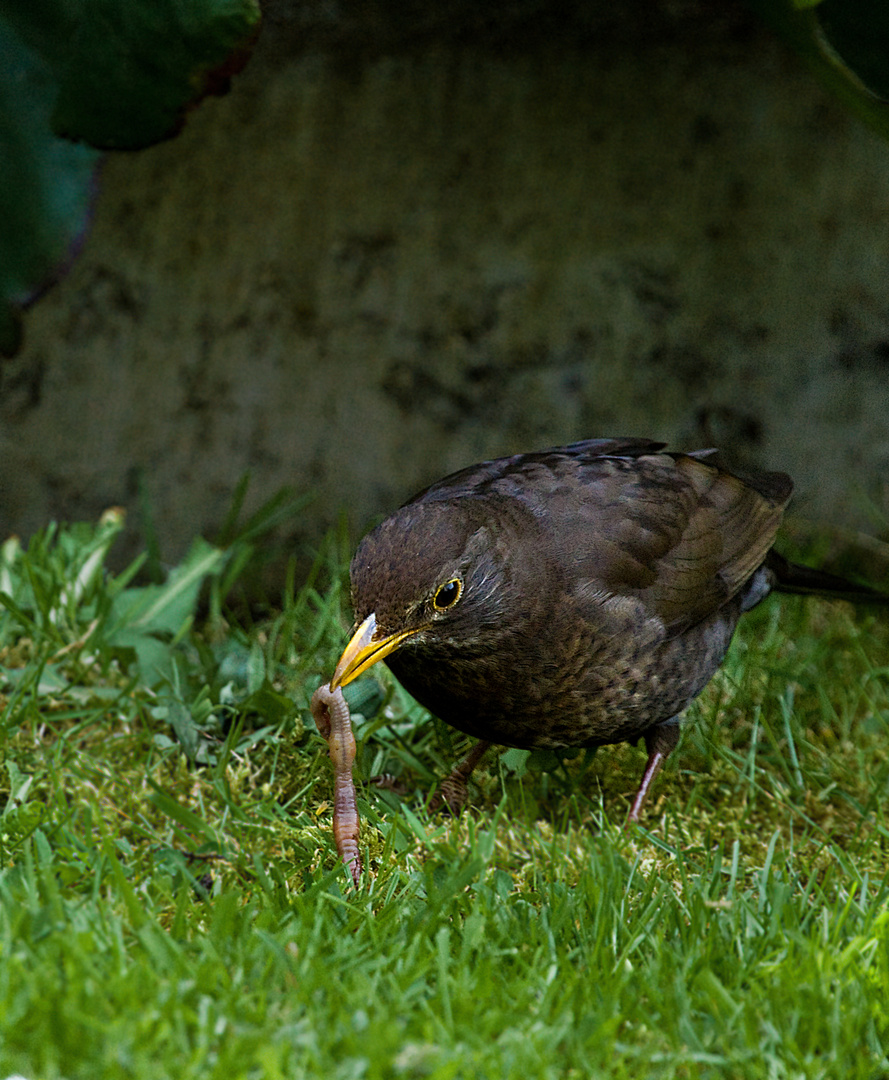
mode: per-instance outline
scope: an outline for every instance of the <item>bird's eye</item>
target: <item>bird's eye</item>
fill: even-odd
[[[449,581],[438,588],[433,599],[433,606],[436,611],[443,611],[449,609],[457,602],[461,595],[463,586],[460,579],[454,578]]]

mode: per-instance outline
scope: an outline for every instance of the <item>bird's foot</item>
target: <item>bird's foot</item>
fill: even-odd
[[[451,774],[441,781],[438,788],[432,796],[429,802],[429,810],[434,813],[443,812],[455,817],[460,815],[468,801],[468,787],[465,781],[455,780]]]
[[[403,780],[391,773],[383,773],[370,777],[366,782],[366,786],[375,788],[382,791],[389,791],[401,797],[407,795],[410,790],[408,786]]]
[[[491,744],[487,741],[481,739],[441,782],[437,790],[430,800],[429,808],[432,812],[445,811],[456,817],[460,814],[468,801],[468,791],[467,780]]]

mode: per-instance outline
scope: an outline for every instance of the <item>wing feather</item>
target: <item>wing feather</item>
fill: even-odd
[[[487,461],[448,476],[420,492],[408,503],[492,498],[515,500],[549,532],[552,548],[579,600],[592,606],[619,603],[622,599],[641,602],[646,614],[662,621],[668,634],[675,635],[710,615],[739,592],[766,558],[792,491],[792,480],[783,473],[761,472],[741,477],[721,466],[715,451],[703,450],[687,454],[662,452],[663,443],[631,438],[589,440],[535,453]]]

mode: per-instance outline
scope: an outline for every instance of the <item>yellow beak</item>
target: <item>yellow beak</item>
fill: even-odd
[[[346,647],[340,658],[330,683],[331,691],[346,685],[374,664],[383,659],[399,647],[404,640],[416,633],[416,629],[406,630],[375,640],[376,616],[372,612],[356,630]]]

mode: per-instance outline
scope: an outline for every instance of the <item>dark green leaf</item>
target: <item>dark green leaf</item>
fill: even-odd
[[[884,0],[827,0],[813,4],[791,0],[750,0],[751,5],[785,40],[801,57],[825,86],[862,119],[885,137],[889,138],[889,104],[879,98],[885,98],[889,75],[887,44],[889,40],[889,11]]]
[[[190,710],[179,700],[175,698],[169,698],[167,717],[184,752],[190,761],[194,761],[197,756],[200,740],[200,732],[192,717]]]
[[[53,84],[49,90],[54,100],[52,122],[55,133],[105,149],[137,149],[177,133],[187,109],[209,93],[224,92],[229,77],[243,67],[259,28],[260,12],[257,0],[8,0],[3,13],[32,51],[43,59]]]
[[[127,628],[136,633],[163,633],[176,634],[181,630],[187,618],[193,614],[200,588],[206,576],[218,572],[225,561],[225,553],[198,539],[183,563],[172,571],[164,584],[130,588],[115,597],[113,613],[121,628]]]
[[[5,0],[0,15],[0,354],[12,356],[21,344],[21,309],[60,276],[86,226],[100,149],[138,149],[174,135],[181,127],[186,111],[207,94],[225,92],[229,77],[243,67],[258,31],[260,12],[257,0]]]
[[[276,725],[294,714],[296,710],[292,700],[274,689],[271,684],[266,681],[242,703],[241,709],[254,711],[265,719],[269,725]]]
[[[884,0],[824,0],[817,7],[814,13],[822,32],[822,45],[833,53],[834,59],[876,97],[889,103],[889,4]]]
[[[12,356],[20,344],[20,310],[59,275],[86,227],[99,157],[95,150],[72,144],[52,133],[49,122],[57,92],[49,65],[30,49],[0,16],[0,354]]]
[[[505,751],[501,756],[500,760],[504,767],[509,771],[515,774],[518,778],[522,778],[526,773],[528,769],[528,760],[532,751],[512,748]]]
[[[113,601],[106,640],[111,649],[135,650],[141,678],[151,685],[171,676],[175,641],[188,629],[193,618],[201,587],[207,576],[218,573],[225,564],[225,553],[198,539],[181,565],[172,570],[165,584],[128,588],[116,595]]]

